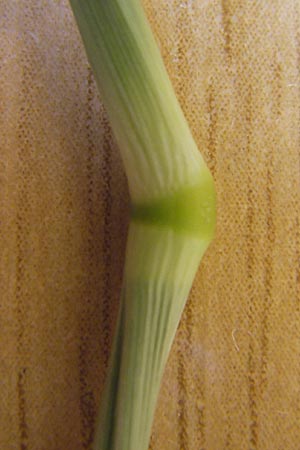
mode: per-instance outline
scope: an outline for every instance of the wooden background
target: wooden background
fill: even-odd
[[[195,138],[215,178],[218,195],[218,216],[217,235],[200,267],[174,343],[165,374],[156,413],[151,444],[153,450],[300,450],[300,166],[299,161],[300,145],[300,0],[145,0],[144,4],[179,99]],[[0,0],[0,397],[0,449],[5,450],[90,450],[95,416],[101,396],[118,305],[128,218],[128,192],[118,150],[92,76],[67,0]]]

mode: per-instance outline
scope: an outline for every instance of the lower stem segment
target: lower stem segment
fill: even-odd
[[[108,377],[101,403],[101,409],[98,420],[93,450],[148,450],[154,413],[162,377],[166,362],[187,297],[200,259],[208,244],[207,240],[188,236],[167,228],[131,223],[129,233],[121,305],[117,328],[110,361]]]
[[[101,407],[97,422],[93,450],[147,450],[149,444],[154,413],[162,372],[161,368],[158,370],[149,370],[147,374],[142,374],[143,370],[141,363],[143,358],[142,351],[135,354],[131,351],[126,351],[122,337],[124,333],[124,317],[123,312],[121,312],[117,327],[115,339],[110,359],[109,370],[101,404]],[[132,324],[132,339],[137,334],[136,324]],[[124,377],[124,372],[121,368],[122,365],[127,367],[127,376]],[[145,339],[141,336],[143,343],[141,347],[145,347]],[[127,362],[123,359],[129,358]]]

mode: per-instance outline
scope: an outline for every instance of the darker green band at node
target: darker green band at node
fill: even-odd
[[[174,195],[164,197],[160,199],[150,202],[145,202],[142,204],[133,204],[131,208],[131,217],[133,221],[150,225],[172,228],[175,231],[194,235],[203,239],[210,239],[213,237],[215,225],[215,193],[213,180],[208,170],[201,174],[200,182],[192,187],[179,189]]]

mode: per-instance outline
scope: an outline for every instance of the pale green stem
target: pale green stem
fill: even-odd
[[[108,112],[114,134],[119,145],[127,176],[132,204],[120,312],[106,386],[102,398],[101,407],[95,434],[94,450],[146,450],[148,446],[155,407],[163,372],[174,336],[200,260],[213,236],[215,217],[215,196],[212,178],[194,141],[173,90],[156,43],[139,0],[70,0],[103,100]]]

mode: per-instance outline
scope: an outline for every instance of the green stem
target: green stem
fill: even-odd
[[[194,141],[173,90],[156,43],[139,0],[70,0],[110,121],[121,152],[127,176],[132,204],[121,304],[121,310],[111,357],[108,376],[96,429],[94,450],[147,450],[156,402],[163,372],[174,336],[199,263],[213,236],[215,220],[215,196],[213,180]]]
[[[118,142],[128,178],[130,193],[133,200],[138,202],[168,193],[172,194],[176,188],[196,180],[200,171],[206,166],[191,135],[189,128],[175,95],[156,43],[140,3],[135,0],[70,0],[99,89],[110,119],[114,134]]]
[[[171,229],[132,223],[129,232],[122,299],[122,313],[117,328],[116,339],[112,353],[111,366],[97,426],[98,429],[93,450],[147,450],[155,406],[164,369],[169,352],[190,287],[200,259],[208,244],[208,239],[190,238]]]

